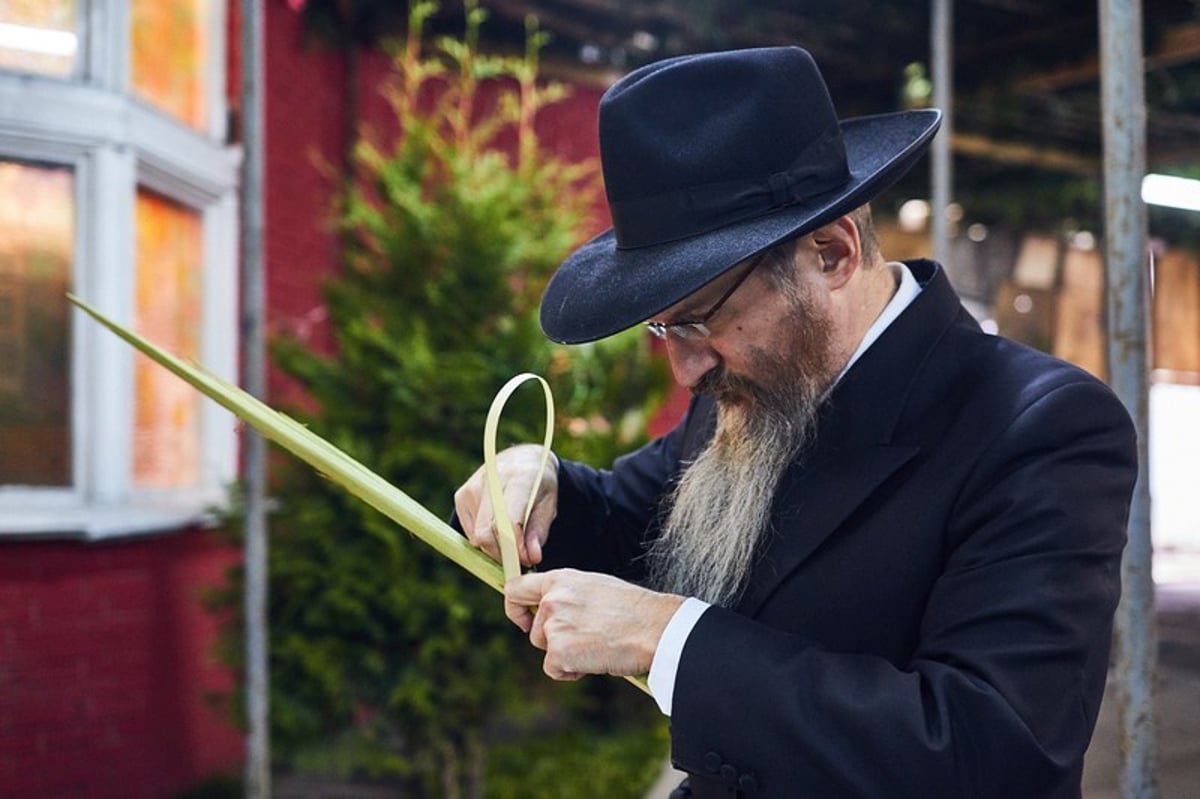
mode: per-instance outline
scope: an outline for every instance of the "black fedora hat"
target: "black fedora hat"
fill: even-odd
[[[824,80],[809,53],[799,47],[775,47],[684,56],[656,62],[627,74],[606,92],[599,107],[599,135],[603,175],[614,227],[586,243],[564,261],[550,280],[541,303],[541,325],[551,340],[576,344],[601,338],[643,321],[673,305],[745,259],[784,240],[810,232],[869,201],[905,173],[923,153],[941,121],[940,111],[928,109],[838,120]]]

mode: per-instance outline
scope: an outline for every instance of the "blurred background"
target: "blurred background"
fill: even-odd
[[[233,379],[239,374],[239,174],[244,150],[240,3],[235,0],[0,0],[0,797],[130,797],[239,796],[242,764],[238,425],[209,402],[67,310],[71,291],[164,346]],[[566,451],[601,460],[671,426],[684,406],[651,346],[637,334],[590,348],[553,348],[539,338],[535,318],[539,288],[565,251],[608,225],[596,169],[596,105],[603,90],[628,69],[682,52],[795,43],[815,54],[842,117],[933,105],[930,9],[920,4],[858,0],[520,0],[410,5],[392,0],[264,0],[265,325],[272,342],[268,397],[442,514],[477,456],[486,403],[508,374],[531,368],[551,376],[561,403],[559,439]],[[532,759],[551,796],[651,795],[667,748],[663,725],[647,701],[614,680],[548,688],[491,594],[451,573],[408,538],[282,458],[272,460],[271,645],[273,754],[276,796],[527,796]],[[1098,4],[1090,0],[961,0],[953,5],[952,202],[945,211],[950,279],[985,328],[1034,345],[1107,378]],[[1192,0],[1143,0],[1150,356],[1150,485],[1159,635],[1160,781],[1167,796],[1195,796],[1200,776],[1200,240],[1200,150],[1200,7]],[[874,203],[885,256],[930,256],[935,213],[927,160]],[[1121,738],[1109,700],[1088,760],[1087,797],[1115,796]],[[533,407],[510,421],[512,437],[538,429]]]

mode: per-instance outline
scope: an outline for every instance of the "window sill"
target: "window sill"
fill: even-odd
[[[0,518],[0,544],[6,540],[69,540],[90,542],[147,536],[198,526],[209,526],[214,522],[210,504],[177,503],[137,504],[114,506],[80,506],[33,508],[6,511]]]

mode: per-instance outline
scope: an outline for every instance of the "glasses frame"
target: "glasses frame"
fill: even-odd
[[[664,339],[670,334],[681,340],[692,341],[707,339],[713,334],[707,324],[721,309],[725,304],[764,260],[766,253],[760,255],[707,311],[693,319],[684,319],[673,322],[648,322],[644,323],[649,332],[657,338]]]

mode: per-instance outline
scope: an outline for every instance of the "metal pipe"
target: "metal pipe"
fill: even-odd
[[[263,45],[264,37],[263,4],[258,0],[242,0],[242,58],[241,85],[243,162],[242,167],[242,268],[241,295],[243,384],[248,393],[261,398],[266,394],[264,242],[264,141],[263,121],[264,91]],[[267,799],[270,795],[269,699],[267,586],[266,481],[266,448],[264,438],[247,428],[243,437],[244,477],[244,556],[245,682],[247,722],[245,793],[246,799]]]
[[[953,110],[953,0],[932,0],[931,19],[931,48],[933,99],[934,106],[941,109],[944,115],[941,127],[931,145],[931,233],[933,258],[949,270],[953,270],[950,261],[950,221],[947,214],[952,200],[952,153],[951,149]]]
[[[1156,647],[1148,461],[1148,238],[1146,209],[1139,192],[1146,166],[1146,111],[1144,94],[1141,3],[1136,0],[1099,0],[1099,21],[1104,159],[1105,239],[1110,384],[1132,414],[1138,435],[1139,474],[1133,497],[1126,550],[1122,564],[1122,595],[1115,619],[1118,712],[1121,735],[1120,796],[1124,799],[1153,799],[1158,796],[1156,722],[1153,687],[1156,661]]]

